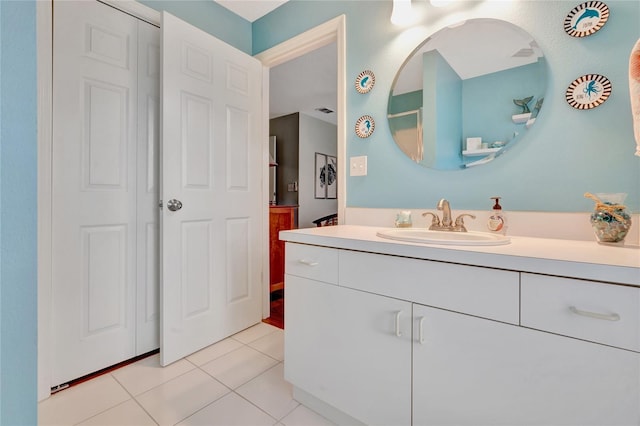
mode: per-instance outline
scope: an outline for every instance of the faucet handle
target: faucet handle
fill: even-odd
[[[431,212],[426,212],[421,215],[424,217],[430,215],[432,216],[432,220],[431,225],[429,228],[431,230],[436,229],[440,229],[440,221],[439,217],[435,214]]]
[[[464,217],[467,216],[473,219],[476,219],[476,216],[472,214],[464,213],[465,214],[461,214],[455,219],[454,230],[455,231],[464,232],[468,232],[465,226],[464,225]]]

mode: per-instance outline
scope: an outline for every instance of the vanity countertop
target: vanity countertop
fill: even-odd
[[[397,241],[378,237],[375,233],[384,228],[350,225],[333,226],[285,231],[280,232],[280,239],[284,241],[375,253],[392,255],[502,269],[561,276],[631,285],[640,286],[640,246],[631,245],[613,246],[601,245],[593,241],[564,240],[511,236],[511,244],[491,246],[466,246],[427,244]]]

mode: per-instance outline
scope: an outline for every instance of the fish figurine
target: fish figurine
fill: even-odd
[[[633,125],[635,139],[637,144],[635,155],[640,157],[640,39],[638,39],[631,52],[629,64],[629,82],[631,105]]]
[[[543,97],[541,98],[539,98],[535,104],[534,109],[536,118],[538,115],[543,103],[544,99]]]
[[[600,16],[599,11],[595,9],[589,9],[587,8],[577,20],[574,25],[572,29],[577,30],[577,27],[580,22],[585,19],[594,18],[599,18]]]
[[[531,112],[528,106],[528,104],[533,98],[533,96],[531,96],[521,99],[513,99],[514,104],[522,108],[522,112],[523,114]]]

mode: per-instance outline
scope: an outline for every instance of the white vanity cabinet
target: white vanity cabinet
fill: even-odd
[[[637,425],[639,421],[638,402],[639,357],[636,353],[507,324],[422,306],[414,305],[414,316],[423,322],[423,344],[417,343],[420,337],[416,335],[413,354],[413,425],[419,425],[586,425]]]
[[[287,242],[286,255],[285,378],[301,390],[366,424],[405,425],[640,425],[640,288],[408,257]]]
[[[324,270],[333,267],[337,272],[337,263],[333,263],[339,250],[287,244],[285,269],[295,274],[286,273],[285,322],[285,378],[297,387],[362,422],[373,425],[408,425],[411,421],[411,303],[404,301],[341,287],[329,282],[316,280],[308,277],[332,277]]]

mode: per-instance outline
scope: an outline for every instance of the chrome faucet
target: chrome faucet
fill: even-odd
[[[456,218],[454,224],[452,221],[449,201],[443,198],[438,203],[436,209],[442,211],[442,219],[441,221],[437,214],[430,212],[426,212],[421,215],[424,217],[431,214],[432,220],[429,230],[434,230],[458,232],[467,232],[463,218],[467,216],[473,219],[477,218],[474,215],[466,213],[461,214]]]
[[[447,200],[443,198],[438,202],[437,206],[437,210],[442,211],[442,219],[441,224],[443,228],[451,228],[452,221],[451,216],[450,204]]]

